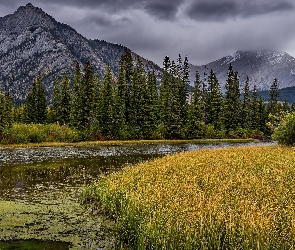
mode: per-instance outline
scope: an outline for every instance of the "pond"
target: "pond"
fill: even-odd
[[[79,195],[83,186],[97,180],[99,176],[119,170],[128,165],[132,165],[169,154],[206,148],[238,146],[245,144],[218,144],[202,145],[187,143],[183,144],[161,144],[139,145],[111,146],[70,147],[26,148],[0,149],[0,249],[113,249],[115,240],[113,235],[114,227],[114,221],[102,215],[99,211],[85,210],[79,203]],[[260,145],[263,143],[247,143],[247,145]]]

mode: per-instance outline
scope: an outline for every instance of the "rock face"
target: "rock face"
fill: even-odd
[[[253,89],[254,83],[259,90],[268,90],[273,82],[274,78],[279,79],[279,88],[287,88],[285,87],[295,86],[295,58],[284,52],[264,51],[253,52],[247,51],[239,51],[231,55],[202,66],[193,66],[192,64],[190,68],[191,72],[191,80],[193,81],[195,72],[197,69],[200,74],[201,78],[203,78],[204,74],[209,74],[211,69],[214,71],[223,89],[227,79],[227,73],[230,62],[232,65],[234,70],[239,72],[241,86],[244,86],[247,75],[250,80],[250,85]]]
[[[16,102],[22,102],[25,98],[27,92],[36,76],[40,73],[43,75],[43,81],[46,91],[49,96],[52,92],[55,79],[62,76],[66,72],[72,73],[77,62],[83,65],[89,60],[93,67],[95,72],[102,76],[104,75],[106,68],[109,63],[115,75],[118,70],[118,64],[120,57],[125,50],[124,46],[109,43],[104,41],[96,40],[89,40],[77,33],[74,29],[67,25],[58,22],[39,8],[34,7],[31,3],[24,6],[22,6],[13,14],[0,18],[0,89],[10,92]],[[156,68],[158,75],[161,69],[156,65],[142,58],[144,65],[151,65]],[[134,57],[138,56],[133,53]]]

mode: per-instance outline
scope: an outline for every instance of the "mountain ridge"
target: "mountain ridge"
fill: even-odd
[[[80,34],[74,29],[68,25],[59,22],[39,8],[29,3],[25,6],[21,6],[12,14],[0,18],[0,88],[11,93],[16,102],[23,102],[30,87],[35,77],[41,72],[43,76],[43,81],[47,95],[50,96],[53,90],[54,81],[58,77],[62,77],[65,72],[72,73],[77,62],[83,65],[89,60],[95,70],[102,78],[109,63],[115,75],[118,70],[119,59],[127,47],[121,45],[109,43],[102,40],[89,40]],[[160,74],[160,67],[132,52],[134,58],[139,56],[146,67],[154,67],[158,75]]]
[[[223,89],[226,82],[229,65],[232,64],[234,70],[239,72],[241,86],[243,87],[248,75],[252,89],[256,85],[259,90],[268,90],[273,82],[274,78],[277,78],[279,82],[279,88],[283,88],[295,86],[295,58],[285,52],[271,51],[267,50],[261,51],[244,51],[240,50],[230,55],[221,58],[205,65],[198,66],[190,65],[191,73],[190,78],[194,79],[195,70],[199,72],[201,77],[207,74],[209,74],[211,69],[214,71]]]

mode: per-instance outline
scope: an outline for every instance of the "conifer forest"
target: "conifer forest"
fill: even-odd
[[[5,140],[9,143],[13,143],[12,139],[7,137],[9,129],[15,124],[55,124],[78,131],[80,140],[97,140],[156,139],[186,139],[209,138],[261,138],[271,135],[273,128],[290,108],[289,103],[279,103],[278,98],[278,83],[275,78],[269,92],[269,99],[266,104],[259,95],[256,86],[250,88],[248,79],[245,83],[239,83],[239,77],[230,64],[224,91],[222,91],[221,86],[213,70],[201,77],[197,71],[195,75],[194,87],[189,92],[189,66],[187,56],[183,61],[180,55],[176,62],[165,56],[163,66],[162,80],[158,80],[153,69],[146,69],[139,58],[133,59],[131,51],[126,49],[125,53],[121,56],[118,75],[114,77],[109,66],[104,76],[100,77],[94,72],[90,61],[86,62],[83,69],[81,65],[77,64],[73,72],[64,75],[55,82],[52,97],[47,98],[42,82],[42,74],[35,79],[24,103],[20,105],[14,105],[9,93],[0,92],[0,140]]]

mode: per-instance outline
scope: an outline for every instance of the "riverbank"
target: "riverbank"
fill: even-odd
[[[116,218],[118,240],[125,248],[128,244],[137,249],[256,249],[285,249],[292,248],[295,243],[295,223],[293,219],[295,214],[295,185],[294,181],[295,173],[295,152],[293,148],[284,148],[276,146],[260,147],[255,146],[213,150],[208,149],[171,155],[141,164],[135,167],[126,168],[122,171],[103,178],[83,191],[82,196],[83,203],[87,206],[97,206]]]
[[[37,147],[74,147],[97,146],[113,146],[132,145],[136,145],[159,144],[182,144],[186,143],[203,144],[209,144],[232,143],[242,143],[259,142],[255,139],[195,139],[193,140],[129,140],[123,141],[117,140],[111,141],[90,141],[70,143],[64,142],[45,142],[37,143],[15,144],[0,144],[0,148],[15,148],[20,147],[24,148]]]

